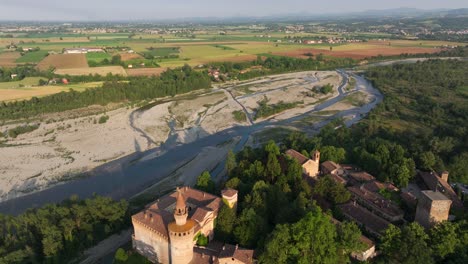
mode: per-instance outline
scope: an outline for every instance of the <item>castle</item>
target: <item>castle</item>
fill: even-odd
[[[149,205],[142,211],[132,216],[132,222],[134,229],[132,240],[133,248],[154,263],[174,263],[178,264],[189,263],[231,263],[252,263],[253,251],[240,248],[236,246],[227,245],[219,246],[215,249],[211,248],[196,248],[197,237],[206,236],[210,242],[214,236],[214,222],[224,201],[231,208],[235,208],[237,204],[237,191],[232,189],[223,190],[221,198],[211,194],[187,187],[183,187]]]

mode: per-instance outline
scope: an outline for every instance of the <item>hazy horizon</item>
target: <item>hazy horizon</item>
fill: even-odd
[[[138,0],[134,1],[110,0],[93,1],[89,0],[74,1],[64,0],[57,2],[53,0],[40,0],[36,1],[24,0],[0,0],[0,20],[45,21],[94,21],[105,20],[109,21],[136,20],[157,20],[178,19],[200,17],[214,17],[218,18],[227,17],[258,17],[300,13],[317,15],[318,14],[346,13],[370,10],[381,10],[399,8],[413,8],[429,10],[434,9],[451,9],[468,7],[467,1],[455,0],[442,2],[431,0],[427,1],[421,0],[410,1],[398,0],[383,3],[369,0],[359,1],[347,1],[343,0],[325,1],[292,0],[288,1],[269,1],[265,0],[251,1],[242,0],[234,1],[222,1],[218,2],[203,0],[194,1],[180,0],[174,0],[169,2],[158,0]]]

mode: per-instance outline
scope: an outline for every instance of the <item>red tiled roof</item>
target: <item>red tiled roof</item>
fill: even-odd
[[[346,185],[347,181],[342,177],[338,175],[332,174],[330,176],[332,180],[333,180],[338,183],[345,185]]]
[[[375,180],[375,177],[370,174],[366,172],[360,171],[362,172],[351,172],[347,175],[350,175],[348,176],[359,182],[370,181]]]
[[[404,213],[393,201],[389,200],[378,194],[371,192],[365,190],[360,188],[354,187],[348,187],[347,189],[354,195],[358,197],[367,202],[371,207],[392,217],[396,217],[400,216],[402,217]]]
[[[310,159],[295,150],[291,149],[290,149],[286,151],[286,154],[290,156],[292,158],[297,160],[299,164],[303,164],[309,160]]]
[[[132,220],[136,221],[155,231],[168,240],[168,224],[174,221],[173,213],[177,202],[178,191],[176,191],[163,197],[157,201],[147,207],[147,208],[132,216]],[[186,206],[189,207],[189,218],[193,218],[200,223],[206,215],[206,212],[212,212],[216,215],[222,204],[222,199],[211,194],[187,187],[184,187],[179,189],[184,198]],[[200,228],[197,223],[196,230]]]
[[[240,248],[240,247],[228,244],[226,244],[223,248],[219,255],[219,259],[226,258],[233,258],[243,263],[244,263],[248,264],[253,263],[253,257],[254,251],[252,250]]]
[[[321,164],[322,168],[327,172],[325,173],[329,173],[332,172],[332,171],[340,168],[340,165],[339,165],[332,161],[326,161]]]
[[[228,188],[223,190],[222,189],[222,193],[221,191],[222,196],[230,197],[230,198],[234,196],[238,193],[238,191],[230,188]]]
[[[359,224],[364,225],[366,229],[367,229],[374,233],[380,234],[381,236],[391,223],[382,218],[372,213],[363,207],[351,202],[346,204],[338,205],[344,215],[350,218],[355,221]]]

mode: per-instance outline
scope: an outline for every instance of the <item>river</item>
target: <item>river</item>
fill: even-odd
[[[240,150],[245,144],[251,134],[272,125],[287,125],[292,122],[299,120],[309,115],[322,110],[340,101],[349,93],[344,90],[350,74],[356,79],[356,84],[359,89],[364,89],[374,97],[373,101],[363,106],[340,112],[326,120],[313,125],[318,130],[336,117],[353,116],[345,122],[349,126],[359,121],[378,103],[383,99],[383,95],[364,78],[342,70],[336,70],[343,78],[343,83],[338,87],[339,95],[316,106],[311,110],[303,114],[280,121],[268,120],[246,126],[238,126],[198,139],[191,143],[179,144],[171,137],[160,147],[143,152],[136,153],[110,162],[93,169],[84,176],[73,180],[67,181],[47,189],[9,200],[0,203],[0,213],[16,215],[25,211],[29,208],[38,207],[48,203],[57,203],[75,194],[82,198],[90,197],[94,194],[109,196],[115,199],[124,199],[129,198],[161,180],[197,155],[203,148],[218,145],[228,141],[235,137],[241,138],[235,149]],[[148,159],[140,159],[155,153],[165,153],[159,156]],[[317,80],[310,78],[310,84]],[[223,162],[215,170],[219,171]]]

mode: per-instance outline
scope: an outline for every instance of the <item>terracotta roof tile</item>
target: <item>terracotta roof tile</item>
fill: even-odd
[[[174,221],[173,213],[176,205],[178,193],[177,191],[174,192],[162,197],[155,202],[149,205],[147,208],[132,216],[132,220],[136,221],[161,234],[164,238],[168,239],[168,230],[167,230],[169,223]],[[222,201],[221,198],[198,190],[187,187],[178,189],[185,199],[186,206],[189,207],[189,218],[193,218],[198,222],[204,219],[206,212],[212,212],[216,214],[219,209],[222,205]],[[194,230],[199,230],[200,228],[199,224],[197,223]]]
[[[309,160],[310,159],[295,150],[291,149],[290,149],[284,152],[292,158],[297,160],[299,164],[303,164]]]
[[[232,258],[236,259],[241,262],[246,264],[253,263],[253,256],[254,252],[253,250],[245,249],[233,245],[227,244],[223,247],[225,248],[220,252],[219,256],[220,260],[222,258]]]
[[[346,188],[355,196],[366,202],[366,204],[370,206],[374,209],[386,214],[391,217],[403,217],[404,212],[392,201],[387,199],[380,195],[366,190],[363,188],[351,187]]]
[[[363,226],[370,231],[377,234],[382,235],[391,223],[382,218],[377,216],[361,206],[351,203],[346,204],[338,205],[344,215],[350,218]]]
[[[221,191],[222,195],[222,196],[231,197],[235,196],[236,194],[237,196],[238,191],[230,188],[228,188]]]
[[[334,170],[341,168],[341,166],[332,161],[326,161],[321,164],[322,168],[325,172],[325,173],[329,173],[333,171]]]

